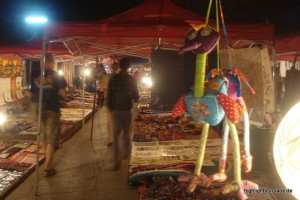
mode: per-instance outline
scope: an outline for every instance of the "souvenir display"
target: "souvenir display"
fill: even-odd
[[[151,194],[140,199],[164,199],[226,199],[230,198],[247,199],[247,195],[245,191],[248,189],[258,189],[258,185],[248,180],[242,180],[241,163],[246,173],[250,172],[252,167],[252,158],[249,148],[250,144],[249,139],[249,119],[246,106],[241,94],[241,85],[240,80],[243,80],[253,94],[256,93],[242,74],[235,68],[231,66],[221,71],[219,68],[219,59],[216,73],[211,72],[206,76],[206,63],[207,56],[218,43],[220,36],[218,30],[214,30],[208,23],[212,0],[210,0],[209,8],[205,24],[195,25],[188,31],[183,47],[180,49],[179,54],[192,51],[196,54],[196,63],[194,87],[189,93],[183,95],[176,104],[172,113],[173,121],[162,118],[158,115],[152,119],[145,120],[138,116],[137,121],[146,121],[143,125],[136,121],[133,138],[133,142],[157,142],[157,149],[154,144],[150,147],[133,146],[131,164],[135,164],[140,162],[140,165],[159,165],[157,159],[160,160],[160,165],[171,165],[182,164],[190,162],[195,164],[194,173],[183,174],[181,178],[185,180],[185,186],[168,177],[162,180],[162,187],[156,187],[151,184],[145,184],[140,191],[146,191],[143,195],[155,188]],[[215,126],[221,123],[223,121],[222,142],[221,149],[215,148],[211,151],[215,154],[217,150],[221,150],[219,161],[219,170],[209,176],[204,175],[202,168],[212,156],[208,151],[207,145],[210,126]],[[170,144],[170,148],[163,146],[159,146],[161,142],[173,140],[176,141],[184,141],[186,135],[183,131],[184,127],[183,124],[177,125],[180,117],[182,117],[186,111],[193,121],[201,123],[201,129],[200,137],[195,148],[189,146]],[[228,152],[228,136],[230,132],[232,143],[231,151],[233,162],[233,167],[232,180],[226,183],[227,176],[225,170]],[[239,119],[239,115],[243,115],[244,137],[244,143],[241,149],[236,126]],[[222,184],[216,189],[215,196],[203,196],[205,190],[213,191],[211,187],[221,182]],[[223,29],[226,37],[226,32],[221,5],[216,0],[216,15],[220,9],[222,20]],[[197,193],[199,187],[203,188],[201,192]],[[219,44],[216,49],[219,56]],[[152,185],[151,189],[146,186]],[[145,158],[149,158],[148,162]],[[175,193],[179,190],[179,194]]]
[[[4,94],[4,98],[6,102],[11,102],[13,101],[11,91],[11,78],[4,78],[3,80]]]
[[[0,169],[0,196],[6,192],[11,186],[13,184],[20,180],[23,175],[23,173],[18,171],[12,171],[8,170]]]
[[[6,103],[4,97],[4,85],[3,80],[4,79],[0,78],[0,105],[5,105]]]
[[[16,78],[16,93],[17,99],[21,99],[25,97],[24,96],[22,92],[22,79],[24,79],[20,76],[19,76],[17,77]]]
[[[26,101],[26,97],[24,96],[22,84],[23,80],[22,71],[22,61],[8,58],[0,58],[0,97],[1,113],[6,114],[6,120],[0,127],[0,182],[0,198],[10,192],[12,188],[21,183],[28,174],[32,173],[37,161],[36,153],[37,147],[36,143],[37,129],[37,122],[32,120],[27,114],[28,110],[26,105],[30,100]],[[91,116],[94,100],[94,94],[85,92],[84,101],[84,111],[82,107],[83,103],[82,91],[78,90],[71,91],[68,92],[68,97],[63,104],[63,108],[61,110],[61,135],[60,140],[62,142],[69,138],[73,135],[76,130],[81,127],[82,117],[87,118]],[[44,153],[40,153],[39,158],[39,162],[44,161]]]
[[[23,180],[22,178],[32,172],[36,163],[37,158],[36,151],[37,150],[35,142],[22,141],[6,140],[2,140],[0,144],[0,180],[1,184],[0,185],[0,196],[4,195],[14,185],[20,183],[21,180]],[[40,162],[44,159],[44,154],[40,153],[39,158]]]

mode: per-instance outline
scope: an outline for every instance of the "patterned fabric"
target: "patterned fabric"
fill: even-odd
[[[218,93],[223,93],[221,94],[227,95],[227,86],[226,79],[222,77],[215,77],[207,82],[205,85],[205,93],[203,97],[194,97],[192,92],[188,95],[185,98],[185,102],[187,109],[194,121],[205,123],[206,122],[213,126],[214,126],[220,123],[223,118],[225,114],[225,113],[221,105],[218,101],[217,96]]]
[[[212,96],[208,96],[200,97],[197,98],[191,95],[187,95],[185,98],[185,103],[187,107],[188,111],[193,119],[194,120],[198,122],[207,123],[208,123],[213,126],[214,126],[220,123],[223,118],[225,114],[223,109],[222,108],[222,107],[218,101],[217,97],[213,95]]]
[[[226,78],[222,77],[216,77],[207,81],[205,85],[205,96],[210,95],[215,95],[215,96],[219,93],[224,93],[222,94],[227,95],[227,90],[228,80]]]
[[[226,114],[226,115],[233,124],[237,123],[239,119],[239,116],[242,112],[242,107],[234,100],[233,100],[225,95],[221,93],[220,92],[217,96],[218,99],[224,110]]]
[[[172,117],[175,117],[179,116],[185,112],[186,112],[186,108],[184,99],[184,95],[183,97],[182,95],[175,105],[172,112]]]

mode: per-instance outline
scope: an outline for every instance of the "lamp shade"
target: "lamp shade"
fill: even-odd
[[[273,151],[273,155],[275,163],[276,168],[279,175],[285,185],[287,189],[292,189],[292,194],[297,198],[295,199],[300,199],[299,181],[300,179],[300,113],[300,102],[299,102],[289,110],[280,123],[277,129],[274,141]]]

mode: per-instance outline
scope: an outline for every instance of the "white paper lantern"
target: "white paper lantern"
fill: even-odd
[[[289,111],[284,117],[280,123],[276,132],[273,149],[273,155],[277,171],[287,189],[292,189],[292,194],[297,198],[295,199],[300,199],[300,188],[299,184],[300,176],[300,102],[293,106]]]

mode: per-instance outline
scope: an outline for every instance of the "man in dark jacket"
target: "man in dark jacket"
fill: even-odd
[[[114,159],[115,169],[118,170],[120,166],[121,162],[119,144],[119,140],[122,130],[123,132],[123,155],[125,158],[129,156],[130,150],[130,134],[132,118],[131,109],[133,105],[133,101],[138,103],[139,97],[137,83],[135,79],[127,72],[131,64],[129,59],[123,57],[119,63],[121,71],[109,80],[107,98],[107,106],[112,115],[113,133],[113,145]]]

